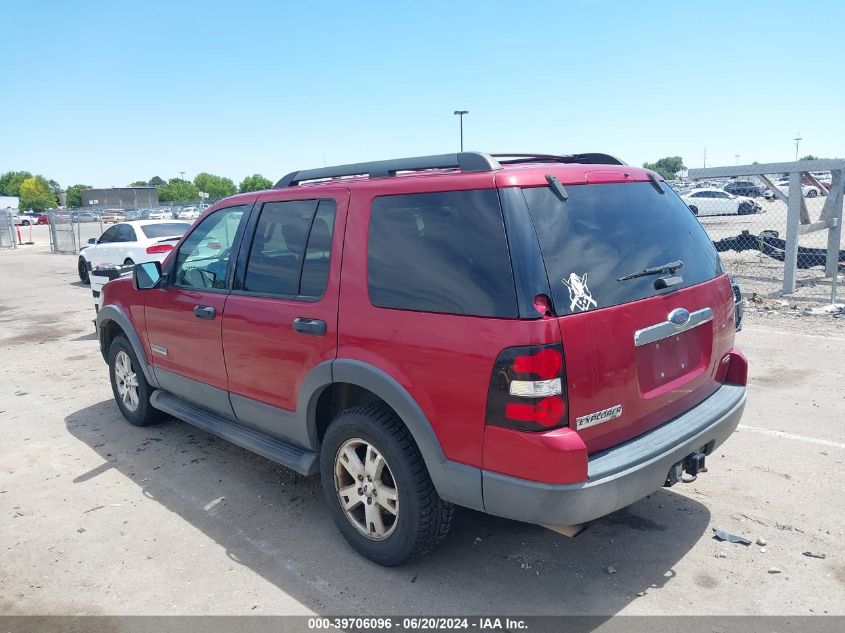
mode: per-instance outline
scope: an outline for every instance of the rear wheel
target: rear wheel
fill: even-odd
[[[115,400],[124,417],[132,424],[136,426],[145,426],[159,421],[165,417],[162,412],[152,407],[150,400],[153,389],[146,380],[137,358],[131,345],[126,337],[119,334],[112,342],[109,352],[109,364],[111,384]]]
[[[439,498],[428,473],[421,455],[410,433],[395,413],[383,404],[372,404],[349,409],[339,414],[331,424],[323,440],[321,452],[321,478],[325,496],[336,525],[349,544],[362,555],[382,565],[396,566],[423,556],[447,535],[454,507]]]
[[[129,266],[134,265],[134,261],[130,258],[128,258],[124,261],[124,264],[125,266]]]
[[[697,207],[693,205],[689,207],[692,213],[697,216],[698,215],[698,211]]]
[[[78,272],[79,278],[82,283],[86,285],[90,283],[88,268],[86,260],[81,256],[78,261]]]

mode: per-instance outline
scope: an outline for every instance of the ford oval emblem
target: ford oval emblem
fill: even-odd
[[[683,308],[677,308],[668,313],[668,319],[673,325],[677,327],[681,327],[685,325],[689,322],[690,318],[690,312]]]

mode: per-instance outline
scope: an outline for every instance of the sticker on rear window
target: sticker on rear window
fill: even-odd
[[[587,272],[583,276],[579,276],[575,273],[570,273],[569,278],[561,278],[561,282],[568,288],[570,300],[570,311],[586,311],[593,307],[597,307],[597,302],[592,296],[587,285]]]

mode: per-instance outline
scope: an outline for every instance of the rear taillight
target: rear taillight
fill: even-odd
[[[151,246],[146,249],[146,254],[159,254],[166,253],[170,251],[174,248],[172,244],[159,244],[157,245]]]
[[[495,362],[489,388],[485,418],[487,424],[529,431],[543,431],[567,425],[567,409],[565,371],[562,345],[558,343],[549,345],[507,348],[501,352]]]

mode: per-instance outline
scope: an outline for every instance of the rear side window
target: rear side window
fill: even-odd
[[[188,223],[161,223],[141,226],[141,230],[147,238],[158,238],[180,236],[187,232],[192,225]]]
[[[336,204],[333,200],[297,200],[264,203],[256,229],[247,264],[244,290],[261,294],[318,297],[323,295],[327,283]]]
[[[650,183],[635,182],[618,184],[566,185],[568,199],[564,202],[549,187],[527,188],[523,190],[541,247],[557,313],[563,314],[617,305],[676,290],[706,281],[722,273],[717,252],[700,224],[681,200],[665,183],[661,183],[664,194],[659,194]],[[619,281],[620,277],[681,259],[683,266],[675,273],[683,278],[682,283],[660,290],[655,289],[655,281],[659,275]]]
[[[372,304],[379,307],[454,314],[513,318],[517,316],[516,298],[502,214],[496,190],[472,190],[382,197],[374,199],[370,218],[368,248],[368,271],[369,293]]]

